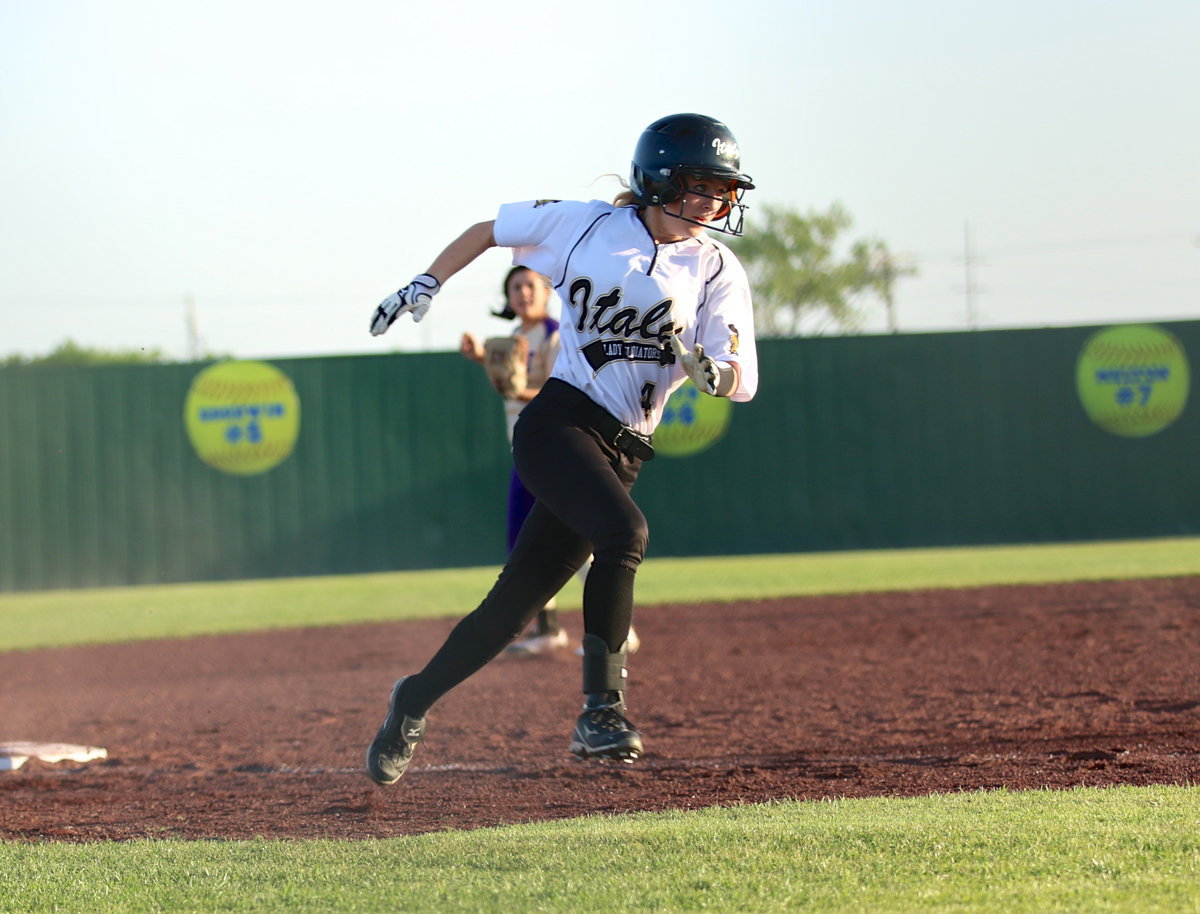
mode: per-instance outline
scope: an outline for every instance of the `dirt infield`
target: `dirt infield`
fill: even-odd
[[[575,762],[565,750],[578,704],[578,657],[500,658],[443,700],[430,714],[428,736],[409,774],[393,788],[378,788],[361,773],[362,754],[385,712],[390,684],[432,655],[454,620],[384,624],[0,654],[0,739],[83,743],[106,747],[110,759],[85,765],[30,763],[16,772],[0,772],[0,839],[81,841],[142,838],[372,838],[603,813],[708,807],[774,799],[906,795],[979,788],[1200,782],[1200,577],[1157,580],[884,594],[645,608],[636,619],[645,646],[631,661],[630,716],[644,731],[648,756],[634,765]],[[580,616],[564,616],[577,644]]]

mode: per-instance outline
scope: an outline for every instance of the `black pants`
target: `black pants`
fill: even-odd
[[[625,641],[632,621],[634,575],[644,555],[649,535],[645,517],[629,495],[643,462],[621,452],[589,420],[596,407],[587,400],[588,409],[579,409],[580,392],[562,382],[550,381],[522,412],[514,429],[513,448],[514,465],[523,484],[537,499],[495,584],[478,608],[460,622],[425,668],[405,682],[400,705],[409,716],[421,717],[436,700],[490,661],[512,641],[592,554],[595,558],[586,582],[583,599],[585,632],[602,638],[615,653]]]

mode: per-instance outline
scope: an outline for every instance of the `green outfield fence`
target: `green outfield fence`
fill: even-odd
[[[299,404],[299,433],[289,457],[265,472],[236,476],[201,461],[184,426],[184,405],[194,379],[208,363],[70,368],[37,365],[0,369],[0,591],[487,565],[502,562],[509,459],[500,405],[477,367],[453,352],[275,360],[271,363],[292,381]],[[725,435],[704,451],[684,457],[661,457],[647,465],[636,491],[651,524],[650,556],[765,553],[1192,535],[1200,533],[1200,421],[1175,386],[1175,418],[1154,433],[1132,437],[1106,431],[1088,417],[1076,386],[1077,359],[1099,327],[760,341],[762,386],[754,402],[734,405]],[[1200,352],[1200,320],[1158,324],[1192,354]]]

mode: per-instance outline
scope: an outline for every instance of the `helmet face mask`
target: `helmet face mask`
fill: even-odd
[[[641,206],[662,206],[668,215],[727,234],[740,236],[746,207],[741,201],[745,191],[754,188],[752,180],[740,171],[740,154],[736,140],[724,124],[709,117],[696,114],[678,114],[663,118],[650,125],[639,138],[631,166],[630,187]],[[702,222],[683,215],[683,201],[686,194],[721,200],[726,204],[710,222]],[[688,189],[693,178],[715,178],[729,183],[729,193],[720,197]],[[675,212],[665,208],[674,203],[680,204]]]
[[[666,200],[661,204],[666,214],[689,223],[701,225],[726,234],[741,236],[746,205],[741,202],[746,188],[723,175],[717,176],[694,172],[680,173],[672,181],[673,187]],[[683,214],[685,196],[698,197],[719,202],[721,206],[708,222],[695,219]],[[707,193],[695,187],[693,181],[715,178],[728,182],[728,190],[720,194]],[[678,204],[673,211],[669,204]]]

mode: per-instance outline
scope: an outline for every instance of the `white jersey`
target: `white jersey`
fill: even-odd
[[[719,361],[738,361],[741,381],[731,400],[751,400],[758,386],[758,372],[749,284],[744,270],[727,246],[705,235],[672,243],[656,244],[633,207],[617,207],[601,201],[529,201],[502,205],[495,221],[494,238],[499,246],[513,248],[513,262],[550,276],[562,302],[561,346],[552,374],[587,394],[621,422],[647,435],[659,424],[668,396],[687,379],[681,365],[670,360],[669,336],[681,330],[681,341],[690,349],[699,341],[706,354]]]
[[[531,388],[540,388],[551,375],[551,370],[556,359],[559,347],[558,322],[549,317],[536,323],[528,331],[520,324],[513,332],[513,337],[524,336],[528,343],[527,378],[527,386]],[[516,398],[505,398],[505,405],[508,439],[511,444],[516,421],[528,401]]]

